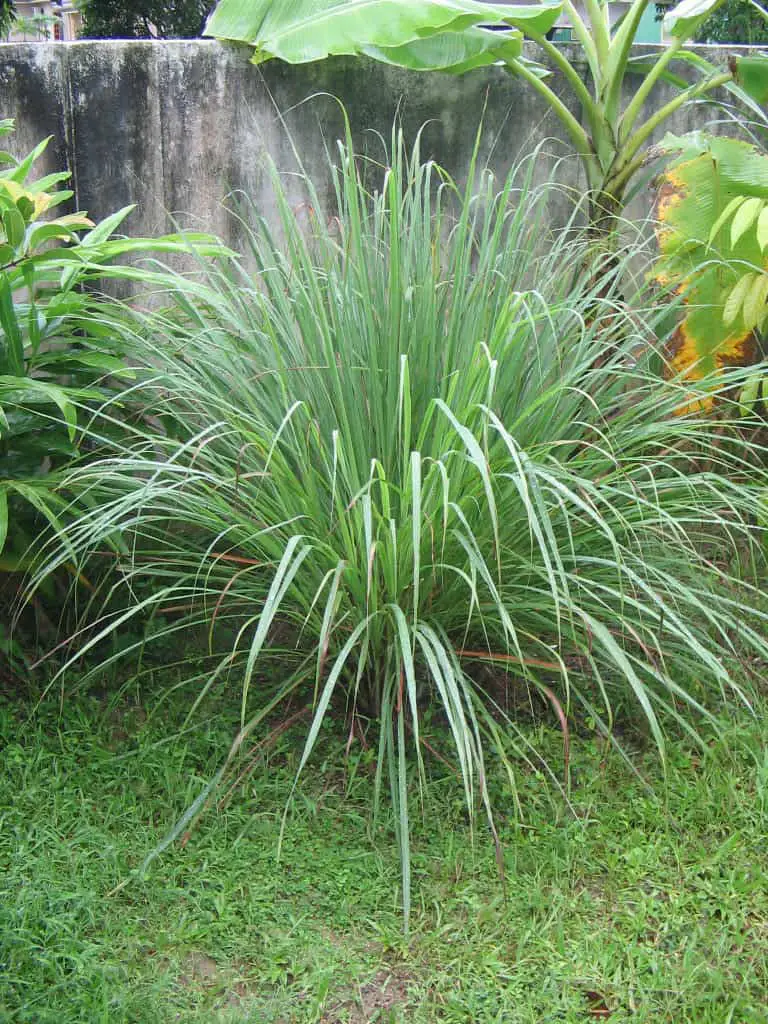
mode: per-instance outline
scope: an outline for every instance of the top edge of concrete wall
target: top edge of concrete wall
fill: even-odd
[[[77,205],[97,219],[126,204],[138,204],[127,226],[132,234],[153,234],[177,224],[214,231],[236,246],[236,229],[222,202],[227,195],[245,195],[266,216],[274,208],[268,162],[291,175],[297,170],[311,175],[319,196],[333,203],[333,181],[329,166],[344,131],[343,104],[352,127],[355,145],[379,158],[389,139],[396,116],[409,142],[421,133],[421,155],[439,163],[460,182],[466,177],[481,121],[484,125],[478,161],[502,178],[519,161],[534,153],[536,184],[555,180],[577,193],[582,181],[579,161],[547,103],[520,79],[499,68],[480,69],[461,76],[401,70],[366,59],[340,57],[305,65],[287,65],[274,60],[254,68],[249,47],[199,40],[122,40],[0,44],[0,116],[17,119],[16,152],[28,152],[42,137],[54,137],[41,163],[41,174],[56,169],[70,169]],[[701,103],[682,110],[664,128],[680,133],[707,126],[717,118]],[[657,110],[674,95],[674,87],[661,82],[648,101],[647,114]],[[581,114],[569,89],[555,69],[550,82],[575,116]],[[716,65],[726,64],[729,54],[759,48],[698,47]],[[580,46],[564,45],[564,52],[585,74]],[[637,78],[625,80],[625,102],[634,94]],[[307,200],[297,176],[295,186],[297,203]],[[657,53],[663,46],[642,45],[637,53]],[[536,44],[525,44],[528,57],[540,56]],[[639,215],[651,205],[641,196]]]
[[[64,53],[69,51],[86,49],[90,47],[104,47],[114,49],[130,46],[166,49],[177,47],[199,47],[203,49],[215,49],[249,58],[253,51],[251,47],[244,44],[219,42],[219,39],[79,39],[66,42],[0,42],[0,57],[16,51],[23,54],[36,50]],[[768,47],[733,43],[714,44],[708,43],[687,43],[686,48],[702,54],[709,54],[712,60],[719,62],[726,58],[728,53],[768,53]],[[583,57],[582,47],[577,43],[556,43],[557,47],[571,59],[579,59]],[[658,52],[669,49],[666,43],[639,43],[631,48],[643,53]],[[525,39],[524,48],[526,53],[542,52],[537,44]],[[434,72],[415,72],[411,74],[434,74]],[[340,58],[343,59],[367,59],[360,57]]]

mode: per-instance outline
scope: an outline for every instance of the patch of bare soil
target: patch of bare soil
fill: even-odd
[[[386,1022],[389,1018],[389,1011],[407,1005],[409,987],[413,978],[404,968],[380,969],[370,981],[360,986],[356,994],[339,1002],[321,1018],[320,1024],[371,1024],[376,1021]]]
[[[219,1010],[244,1008],[250,998],[254,995],[244,979],[237,963],[224,969],[219,967],[213,959],[203,953],[193,952],[188,955],[184,961],[176,982],[179,987],[204,989],[215,996],[215,1008]]]
[[[320,1019],[318,1024],[388,1024],[391,1010],[401,1009],[407,1005],[413,977],[404,967],[391,966],[379,969],[373,977],[356,989],[347,989],[339,993]],[[258,1000],[258,994],[247,980],[246,966],[235,963],[220,966],[209,956],[201,952],[192,952],[184,959],[175,982],[181,988],[205,991],[210,999],[209,1007],[218,1013],[224,1013],[228,1021],[232,1012],[248,1012],[253,1000]]]
[[[183,969],[177,980],[177,984],[182,987],[206,986],[214,983],[218,980],[220,973],[216,962],[205,954],[195,952],[188,955],[183,964]]]

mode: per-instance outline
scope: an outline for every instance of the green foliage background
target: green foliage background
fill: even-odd
[[[10,26],[14,19],[16,14],[13,2],[13,0],[0,0],[0,33],[4,34],[9,30]]]
[[[752,0],[728,0],[706,20],[696,38],[698,42],[747,44],[762,45],[768,44],[768,11],[763,4],[758,4]],[[761,15],[757,7],[765,11],[765,15]]]
[[[120,3],[115,3],[110,0],[82,0],[79,6],[83,16],[82,37],[87,38],[193,38],[201,34],[204,22],[213,5],[209,0],[178,0],[172,3],[165,3],[160,0],[124,0]]]

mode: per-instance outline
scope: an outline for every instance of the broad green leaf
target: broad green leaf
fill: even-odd
[[[135,371],[125,365],[123,360],[118,357],[99,352],[76,351],[60,361],[71,362],[78,366],[102,370],[110,374],[134,379],[136,375]]]
[[[27,222],[35,216],[35,204],[33,200],[27,196],[21,195],[17,201],[16,205],[18,210],[25,222]]]
[[[225,246],[214,236],[204,233],[188,232],[152,238],[111,238],[96,247],[101,262],[133,252],[166,252],[179,254],[185,251],[191,254],[216,258],[231,258],[237,255],[234,251]],[[86,248],[83,243],[80,247],[87,255],[90,245]],[[110,273],[118,272],[120,268],[110,268]]]
[[[768,245],[768,208],[766,208],[759,214],[757,225],[757,239],[760,249],[764,251]]]
[[[747,293],[752,285],[754,278],[754,274],[748,273],[742,276],[733,287],[728,295],[724,304],[722,318],[724,324],[729,327],[735,322],[742,308]]]
[[[748,415],[752,411],[757,400],[761,382],[761,376],[755,373],[747,382],[741,392],[739,399],[741,410],[744,415]]]
[[[47,191],[56,185],[64,181],[68,181],[72,176],[70,172],[55,172],[35,180],[33,184],[36,192]]]
[[[361,46],[362,53],[381,62],[418,71],[437,70],[458,74],[502,61],[508,63],[520,57],[522,53],[522,41],[518,32],[500,33],[478,28],[470,28],[461,33],[444,33],[413,41],[400,47],[385,48],[372,46]]]
[[[9,489],[11,489],[43,515],[58,534],[63,526],[53,510],[55,506],[62,507],[62,501],[47,484],[44,480],[31,482],[21,481],[9,481]]]
[[[38,399],[49,401],[57,406],[66,424],[70,441],[74,439],[77,422],[77,412],[76,407],[70,399],[65,389],[41,380],[17,376],[0,376],[0,390],[12,394],[15,402],[23,403],[27,395],[33,400]]]
[[[691,37],[700,24],[722,4],[725,0],[684,0],[665,15],[664,22],[664,31],[678,38],[686,39]]]
[[[744,203],[740,205],[734,216],[731,228],[731,245],[735,248],[739,240],[752,226],[765,205],[765,201],[758,197],[749,197]]]
[[[53,196],[49,193],[30,190],[25,188],[14,180],[5,180],[0,182],[0,189],[6,193],[13,199],[14,203],[19,204],[21,200],[26,200],[31,208],[27,217],[38,217],[53,205]]]
[[[528,5],[509,5],[490,7],[485,6],[485,11],[481,20],[483,24],[496,22],[496,18],[489,18],[489,12],[492,16],[496,11],[503,12],[500,24],[507,24],[525,33],[526,29],[541,35],[545,35],[555,26],[562,11],[562,3],[558,0],[547,0],[545,2]]]
[[[7,492],[4,483],[0,482],[0,554],[3,550],[8,532],[8,507]]]
[[[0,339],[0,372],[7,372],[13,375],[21,376],[24,371],[24,354],[23,341],[11,290],[7,274],[0,274],[0,328],[2,332]]]
[[[47,199],[47,208],[52,208],[68,201],[74,197],[74,192],[71,190],[63,190],[55,192],[42,193]],[[82,214],[76,214],[75,216],[82,216]]]
[[[768,105],[768,56],[749,56],[731,57],[730,67],[736,83],[743,89],[745,93],[762,106]]]
[[[8,178],[20,184],[24,182],[33,165],[46,149],[53,136],[49,136],[38,144],[23,160],[19,162],[14,170],[8,174]]]
[[[708,239],[709,243],[712,244],[722,228],[725,224],[734,214],[739,207],[746,201],[748,197],[741,195],[731,200],[716,219],[710,231]]]
[[[3,213],[2,222],[5,236],[9,244],[16,250],[23,243],[26,228],[26,224],[24,218],[17,208],[12,208],[7,210]]]
[[[768,296],[768,272],[752,274],[750,286],[744,299],[743,308],[743,316],[745,327],[751,330],[756,329],[763,319],[766,311],[766,300]]]
[[[712,136],[701,132],[694,132],[684,136],[667,135],[659,146],[674,157],[663,179],[666,184],[666,197],[674,201],[696,193],[696,201],[686,204],[685,211],[687,226],[680,236],[699,241],[708,240],[720,217],[724,224],[728,218],[724,213],[731,203],[733,211],[741,204],[734,202],[738,197],[742,202],[753,196],[768,200],[768,158],[749,143],[729,138]]]
[[[268,0],[221,0],[208,22],[205,34],[218,38],[246,43],[255,47],[255,63],[276,57],[292,64],[319,60],[332,55],[355,55],[373,52],[378,58],[407,67],[447,69],[458,66],[478,66],[481,43],[493,50],[503,45],[485,32],[467,44],[472,53],[447,55],[443,45],[436,44],[431,50],[418,46],[412,55],[408,45],[419,43],[431,37],[462,33],[478,25],[512,26],[526,24],[543,34],[553,26],[560,11],[560,4],[544,4],[527,7],[472,2],[468,0],[295,0],[278,4]]]
[[[83,245],[96,245],[107,241],[114,232],[131,212],[135,209],[135,203],[122,208],[98,223],[93,229],[83,236],[81,240]]]
[[[682,137],[668,136],[661,145],[669,152],[678,154],[660,178],[657,211],[660,257],[652,271],[659,282],[677,287],[684,294],[683,317],[671,342],[671,370],[691,379],[699,379],[728,365],[749,363],[755,357],[754,318],[760,316],[760,297],[764,273],[762,250],[755,231],[738,229],[734,245],[731,231],[717,235],[732,215],[751,226],[768,198],[768,157],[746,142],[694,133]],[[713,259],[711,241],[718,235],[717,259]]]
[[[62,215],[49,223],[64,227],[71,228],[75,228],[78,230],[94,227],[94,223],[84,212],[77,212],[75,213]]]
[[[66,241],[77,240],[77,235],[74,229],[63,225],[52,222],[45,222],[38,224],[33,224],[28,234],[27,242],[28,248],[32,250],[36,249],[45,242],[53,240]]]

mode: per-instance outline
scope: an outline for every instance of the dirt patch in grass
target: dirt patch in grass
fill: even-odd
[[[243,965],[233,963],[222,969],[209,955],[199,952],[192,952],[186,957],[181,966],[181,970],[176,979],[177,986],[186,989],[201,989],[215,997],[215,1009],[244,1008],[248,1001],[256,997],[256,993],[252,990],[243,976]]]
[[[319,1020],[319,1024],[371,1024],[378,1021],[388,1022],[392,1011],[405,1009],[409,1001],[409,989],[413,982],[413,975],[402,967],[386,967],[380,969],[366,982],[357,988],[344,990],[332,1001],[332,1005]],[[207,953],[193,952],[186,956],[176,977],[177,987],[205,992],[211,1000],[209,1004],[213,1011],[246,1011],[253,1000],[258,1000],[258,995],[249,984],[240,968],[245,965],[231,964],[220,967]]]
[[[222,975],[215,961],[204,953],[194,952],[188,955],[182,964],[182,970],[177,979],[177,984],[181,987],[187,988],[196,986],[207,987],[217,985],[222,979]]]
[[[359,987],[357,993],[335,1004],[320,1020],[320,1024],[370,1024],[375,1021],[388,1021],[390,1011],[407,1006],[409,998],[409,989],[413,979],[409,972],[402,968],[380,969],[368,982]]]

